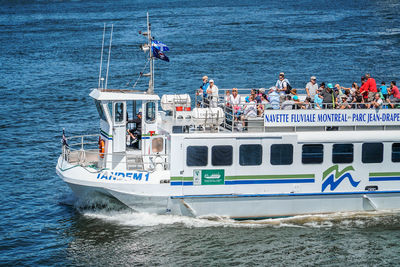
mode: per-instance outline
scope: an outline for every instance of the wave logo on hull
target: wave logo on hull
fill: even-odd
[[[326,188],[330,185],[330,191],[334,191],[345,178],[349,178],[348,179],[350,183],[353,187],[357,187],[360,182],[361,181],[354,181],[353,177],[352,176],[349,172],[350,171],[354,171],[354,169],[352,166],[348,166],[343,169],[343,170],[339,171],[339,169],[338,165],[334,165],[329,168],[323,172],[322,187],[322,192],[324,192]]]

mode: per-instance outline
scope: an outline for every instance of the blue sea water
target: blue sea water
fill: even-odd
[[[156,38],[169,46],[170,63],[156,61],[155,91],[159,93],[191,93],[200,85],[202,75],[208,75],[221,88],[273,87],[279,72],[284,71],[294,87],[304,87],[312,74],[319,80],[348,86],[368,71],[378,81],[400,80],[400,2],[395,0],[368,1],[231,1],[44,1],[0,1],[0,134],[0,265],[77,265],[88,266],[123,265],[348,265],[398,265],[400,258],[400,213],[352,213],[240,222],[225,219],[207,220],[136,213],[118,206],[100,210],[81,210],[75,207],[72,191],[55,175],[55,163],[61,150],[60,141],[62,128],[66,129],[68,135],[98,132],[98,116],[92,101],[88,96],[90,89],[97,86],[103,23],[114,24],[114,30],[108,88],[130,88],[144,66],[145,56],[138,48],[144,39],[137,32],[145,29],[146,11],[150,12],[153,33]],[[146,80],[139,80],[138,87],[146,88]]]

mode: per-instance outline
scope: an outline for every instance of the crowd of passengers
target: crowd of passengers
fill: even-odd
[[[296,109],[348,109],[352,108],[363,109],[374,108],[376,109],[385,107],[392,108],[396,108],[400,106],[400,93],[395,81],[391,81],[390,86],[387,86],[383,80],[380,87],[378,87],[374,78],[368,73],[361,77],[361,87],[353,81],[351,88],[346,88],[336,83],[334,87],[332,83],[325,84],[323,81],[318,85],[316,77],[312,76],[305,87],[306,95],[304,101],[301,101],[298,95],[297,90],[292,88],[288,79],[285,78],[285,74],[281,72],[275,85],[267,90],[263,88],[259,89],[252,89],[250,93],[243,100],[239,93],[237,88],[225,91],[224,101],[219,101],[220,97],[218,93],[218,89],[213,80],[208,80],[207,76],[202,77],[203,82],[196,94],[201,98],[197,106],[206,107],[216,107],[221,106],[230,110],[236,119],[239,118],[243,120],[248,118],[262,116],[264,109],[281,109],[285,110]]]

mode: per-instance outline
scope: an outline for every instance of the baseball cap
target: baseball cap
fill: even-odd
[[[213,81],[212,79],[208,82],[213,83],[214,83],[214,79]]]
[[[328,83],[327,86],[329,88],[333,89],[333,87],[332,83]]]
[[[284,72],[280,72],[279,76],[284,76],[285,75]]]
[[[311,79],[312,80],[316,80],[316,76],[311,76],[310,80]]]

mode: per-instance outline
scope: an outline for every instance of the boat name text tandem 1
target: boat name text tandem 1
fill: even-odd
[[[116,180],[121,180],[121,178],[129,178],[129,179],[141,181],[144,176],[146,182],[147,180],[148,182],[149,174],[150,173],[141,173],[133,172],[135,173],[129,172],[126,173],[122,172],[110,172],[110,175],[106,172],[102,173],[100,173],[97,175],[97,179]]]

